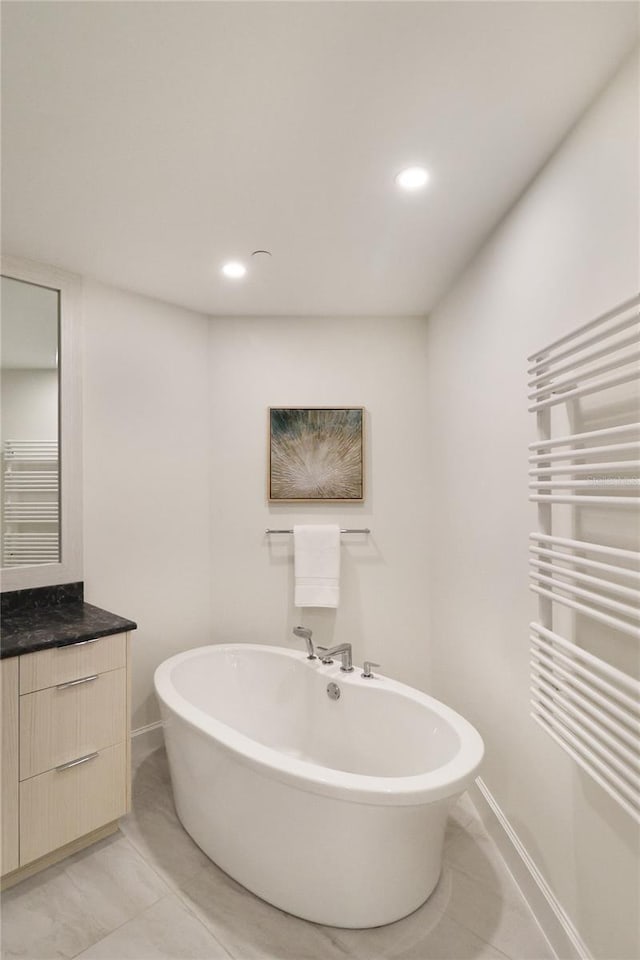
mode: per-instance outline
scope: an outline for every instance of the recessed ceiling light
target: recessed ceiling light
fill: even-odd
[[[429,177],[428,171],[422,167],[416,166],[407,168],[401,171],[396,175],[395,180],[398,186],[407,191],[414,191],[420,189],[425,186],[428,181]]]
[[[223,274],[228,278],[237,279],[244,277],[248,269],[241,263],[237,261],[231,261],[224,264],[221,269]]]

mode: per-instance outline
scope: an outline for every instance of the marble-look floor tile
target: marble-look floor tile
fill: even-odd
[[[354,960],[507,960],[504,954],[446,915],[428,932],[422,932],[418,922],[413,925],[411,934],[395,931],[396,924],[371,930],[349,931],[340,931],[338,937]],[[397,922],[403,925],[405,920]]]
[[[486,832],[479,819],[474,819],[464,827],[458,830],[444,850],[444,859],[446,863],[479,881],[506,900],[519,906],[523,903],[522,897],[506,866],[502,857],[493,841]]]
[[[250,893],[213,864],[210,863],[182,887],[178,894],[230,953],[240,960],[344,960],[350,955],[348,949],[337,941],[335,929],[320,926],[303,920],[281,911]]]
[[[118,834],[79,853],[6,891],[2,897],[2,955],[4,960],[64,957],[71,958],[167,894],[167,887],[124,837]]]
[[[183,906],[175,895],[170,894],[123,925],[103,939],[78,955],[77,960],[229,960],[229,955],[195,916]]]
[[[453,880],[451,871],[445,869],[435,890],[424,904],[410,915],[394,923],[373,929],[361,930],[334,929],[335,938],[354,960],[466,960],[470,958],[488,958],[504,960],[504,954],[470,929],[459,923],[449,914],[453,894]]]
[[[208,861],[205,855],[191,839],[179,822],[174,811],[160,804],[153,805],[129,815],[121,821],[121,830],[137,850],[153,867],[172,889],[187,880],[200,870]]]
[[[155,752],[140,765],[133,782],[133,811],[120,821],[120,829],[138,851],[154,868],[172,889],[186,881],[210,862],[186,832],[178,820],[175,810],[166,761],[166,754],[164,749]]]
[[[142,734],[132,736],[131,743],[131,757],[132,775],[135,777],[137,771],[142,764],[150,755],[161,753],[166,757],[162,728],[158,727],[150,731],[146,731]]]
[[[509,956],[522,960],[553,960],[553,953],[524,902],[519,903],[516,897],[507,899],[486,884],[446,864],[444,869],[451,875],[451,894],[446,915]]]
[[[410,949],[396,955],[398,960],[507,960],[506,955],[470,931],[463,927],[447,916],[442,921],[418,950]]]
[[[136,756],[135,765],[132,761],[132,791],[134,795],[143,798],[148,791],[162,790],[171,793],[171,783],[167,755],[163,745],[150,749],[132,748],[132,756]]]
[[[506,954],[450,915],[449,909],[452,898],[452,871],[445,872],[432,896],[421,908],[403,920],[374,929],[352,930],[312,924],[285,913],[254,896],[212,865],[212,869],[205,869],[185,885],[180,894],[232,956],[241,960],[364,960],[489,960],[504,960]]]
[[[477,813],[467,792],[459,798],[450,811],[447,822],[444,846],[446,847],[464,830],[477,820]]]
[[[447,916],[442,920],[422,942],[406,947],[399,952],[386,953],[381,960],[387,960],[387,956],[396,960],[505,960],[504,954]],[[369,953],[369,960],[374,960],[373,956]]]

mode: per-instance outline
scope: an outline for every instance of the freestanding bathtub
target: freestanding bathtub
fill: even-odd
[[[439,878],[448,808],[472,780],[483,756],[483,742],[473,727],[453,710],[413,688],[380,676],[363,679],[361,667],[345,674],[337,662],[327,666],[293,649],[255,644],[221,644],[193,649],[170,658],[158,667],[155,675],[177,813],[186,830],[207,855],[235,880],[271,904],[307,920],[342,927],[372,927],[395,921],[415,910],[430,895]],[[337,683],[340,695],[333,700],[326,690]]]

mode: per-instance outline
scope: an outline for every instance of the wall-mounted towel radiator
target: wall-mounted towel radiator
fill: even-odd
[[[10,567],[57,562],[59,558],[60,544],[59,470],[57,441],[27,441],[7,440],[3,446],[2,487],[2,566]]]
[[[530,445],[529,498],[538,505],[538,531],[531,535],[531,589],[538,597],[538,621],[531,623],[531,664],[532,718],[613,798],[640,823],[640,684],[634,673],[639,661],[640,621],[640,554],[635,530],[640,502],[640,414],[637,389],[640,382],[640,296],[635,297],[530,356],[530,411],[536,413],[538,440]],[[566,421],[556,436],[558,419]],[[585,422],[597,429],[583,429]]]

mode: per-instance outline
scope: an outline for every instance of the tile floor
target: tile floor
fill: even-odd
[[[121,832],[5,892],[2,897],[2,954],[3,960],[61,958],[84,960],[144,960],[148,958],[264,960],[499,960],[551,960],[553,954],[527,908],[468,798],[462,798],[452,814],[446,840],[444,869],[438,886],[425,905],[403,920],[374,930],[347,930],[316,925],[285,914],[252,895],[216,867],[191,840],[177,820],[173,805],[165,753],[162,747],[146,755],[142,749],[134,750],[133,812],[121,822]]]

